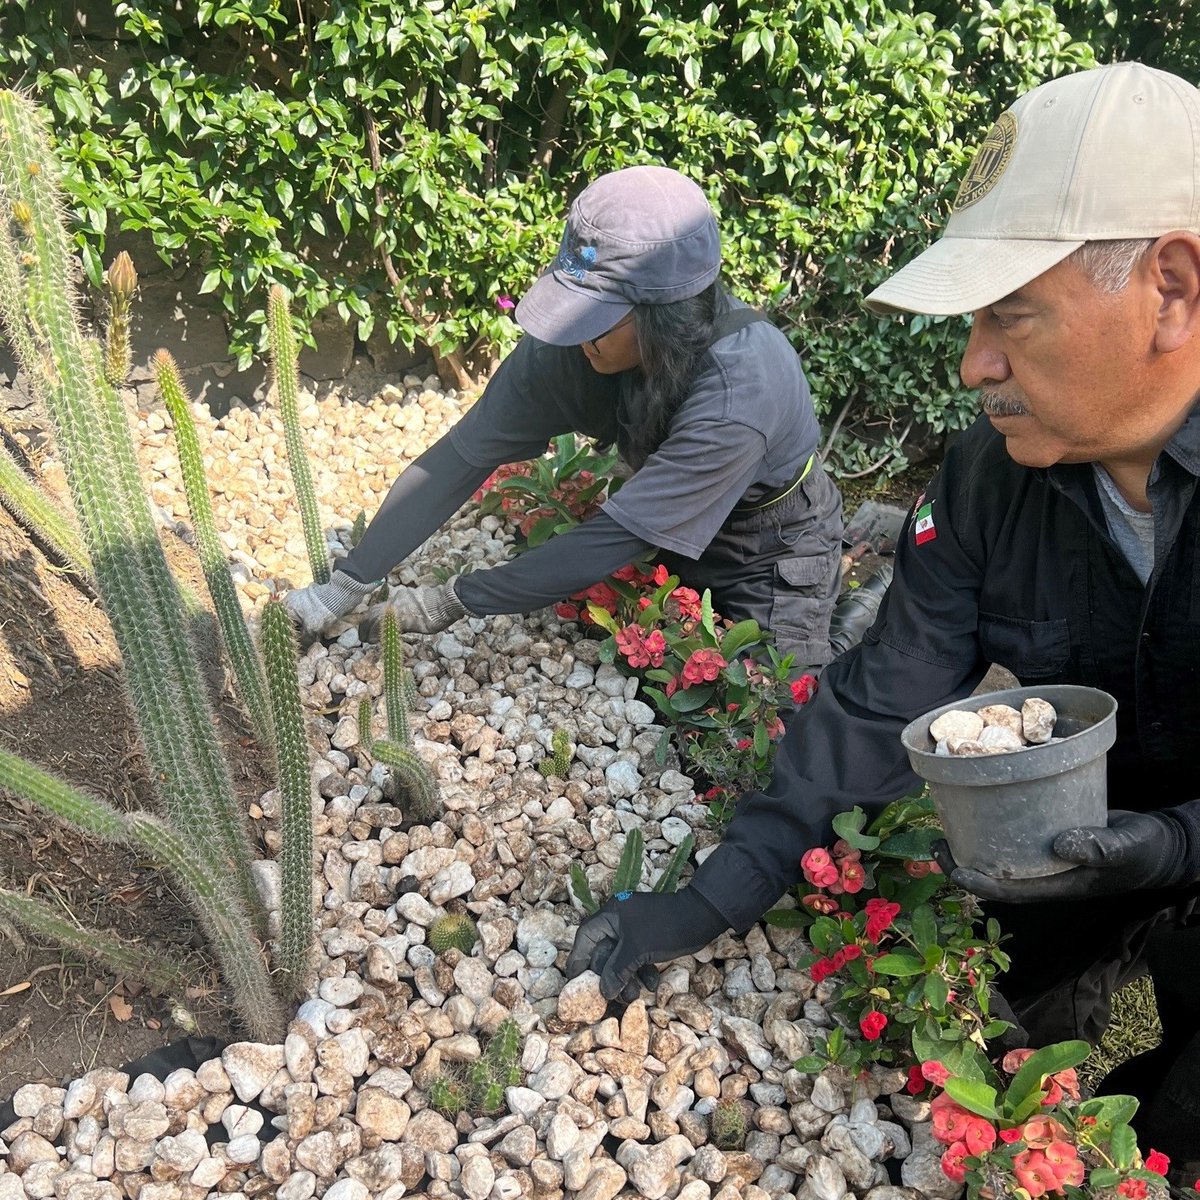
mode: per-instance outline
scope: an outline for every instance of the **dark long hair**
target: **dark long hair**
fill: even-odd
[[[620,400],[618,449],[626,462],[636,471],[664,439],[671,419],[693,386],[703,357],[712,339],[715,320],[728,304],[722,286],[715,282],[698,295],[666,304],[635,306],[634,321],[642,363],[640,367],[623,376]]]

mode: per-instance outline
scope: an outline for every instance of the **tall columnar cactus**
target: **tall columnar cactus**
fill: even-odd
[[[86,546],[94,564],[98,587],[124,662],[127,685],[164,810],[196,862],[225,881],[239,903],[224,910],[237,915],[225,933],[242,939],[243,950],[257,953],[250,913],[261,921],[261,908],[250,878],[250,849],[245,824],[213,725],[197,661],[188,641],[179,590],[163,555],[140,474],[123,403],[103,375],[101,347],[81,331],[74,283],[75,265],[64,226],[58,166],[50,150],[42,115],[30,101],[10,91],[0,91],[0,312],[16,352],[50,415]],[[258,996],[240,993],[247,978],[240,973],[230,979],[248,1021],[260,1007]]]
[[[404,684],[404,674],[401,634],[395,611],[389,607],[385,612],[382,624],[381,649],[388,734],[390,741],[402,747],[410,747],[411,738]]]
[[[282,816],[282,902],[279,968],[290,995],[299,995],[307,973],[313,935],[313,840],[310,751],[304,725],[296,668],[296,647],[292,626],[283,603],[271,600],[262,609],[261,640],[275,733]]]
[[[373,703],[368,697],[360,701],[357,716],[357,721],[359,737],[359,743],[363,750],[370,754],[374,746],[373,717]]]
[[[621,855],[613,878],[613,895],[637,890],[642,876],[644,853],[644,838],[641,828],[636,826],[627,832]]]
[[[299,412],[299,379],[297,346],[287,294],[277,285],[270,289],[268,301],[268,334],[272,367],[272,379],[277,396],[284,430],[287,456],[300,510],[304,537],[314,581],[324,583],[330,579],[327,550],[301,428]]]
[[[138,275],[129,254],[123,251],[116,257],[106,273],[105,288],[108,304],[105,345],[104,372],[106,380],[115,387],[123,386],[127,381],[131,365],[130,320],[132,301],[137,289]]]
[[[185,389],[175,360],[167,350],[161,349],[153,356],[152,367],[159,391],[170,413],[185,491],[196,539],[197,551],[219,625],[223,642],[237,681],[239,695],[249,714],[260,743],[267,748],[272,747],[274,737],[261,664],[256,653],[217,532],[200,446]]]
[[[76,528],[58,507],[25,473],[0,442],[0,501],[24,527],[45,543],[80,578],[91,578],[93,571],[91,560]]]

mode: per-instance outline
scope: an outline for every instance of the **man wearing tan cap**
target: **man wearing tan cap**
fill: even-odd
[[[894,581],[864,642],[827,668],[819,692],[788,728],[768,789],[744,797],[725,840],[677,896],[638,895],[608,906],[581,927],[568,970],[599,969],[607,994],[631,987],[636,969],[694,951],[728,926],[743,931],[798,880],[801,854],[832,841],[830,817],[857,804],[875,809],[917,787],[898,735],[908,720],[972,692],[993,662],[1011,669],[1023,684],[1075,683],[1101,688],[1118,698],[1117,740],[1108,757],[1109,826],[1060,834],[1053,849],[1071,868],[1037,881],[1001,881],[942,862],[957,883],[985,898],[1012,938],[1013,969],[1000,983],[1035,1045],[1077,1036],[1096,1042],[1107,1024],[1112,990],[1147,970],[1154,976],[1164,1044],[1117,1071],[1104,1088],[1140,1095],[1140,1140],[1185,1163],[1200,1156],[1200,495],[1200,90],[1180,78],[1130,62],[1056,79],[1023,96],[993,125],[966,174],[942,238],[866,298],[873,311],[973,315],[960,373],[979,393],[983,415],[952,448],[910,518],[897,551]]]

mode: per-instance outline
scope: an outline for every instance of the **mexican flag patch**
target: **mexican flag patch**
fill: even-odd
[[[915,514],[914,535],[916,545],[921,545],[936,538],[936,531],[932,511],[932,502],[920,504]]]

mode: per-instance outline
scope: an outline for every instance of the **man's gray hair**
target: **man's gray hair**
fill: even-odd
[[[1142,257],[1154,243],[1155,239],[1149,238],[1102,240],[1088,241],[1069,256],[1069,260],[1079,266],[1099,289],[1114,295],[1124,290],[1134,269]]]

